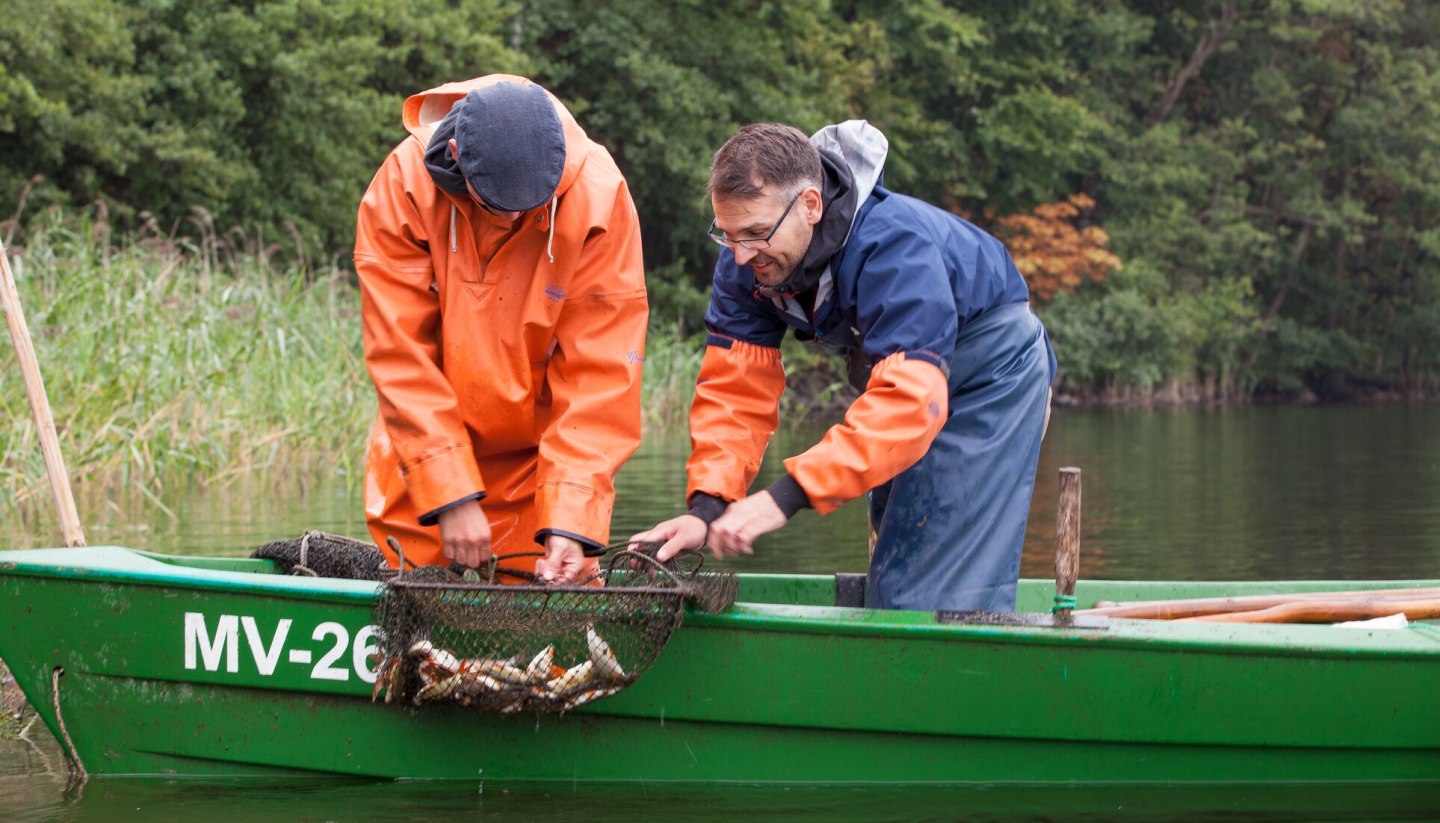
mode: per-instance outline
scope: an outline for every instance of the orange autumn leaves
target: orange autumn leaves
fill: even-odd
[[[991,219],[992,230],[1005,243],[1037,302],[1050,302],[1059,291],[1072,292],[1086,279],[1101,282],[1108,273],[1122,268],[1121,259],[1107,248],[1109,237],[1103,229],[1094,225],[1079,226],[1094,207],[1094,200],[1083,194],[1074,194],[1064,201],[1036,206],[1031,212]]]

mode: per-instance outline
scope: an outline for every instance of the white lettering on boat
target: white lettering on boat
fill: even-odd
[[[327,636],[334,636],[336,641],[334,646],[321,658],[312,671],[311,678],[318,679],[344,681],[349,679],[349,671],[334,667],[333,663],[344,655],[349,638],[348,632],[343,625],[333,622],[326,622],[317,626],[312,636],[316,640],[321,640]]]
[[[375,682],[377,675],[376,671],[368,666],[368,660],[380,650],[375,640],[376,627],[369,624],[358,631],[353,644],[352,661],[354,669],[357,675],[363,682],[371,684]]]
[[[292,622],[290,619],[280,619],[269,649],[265,650],[254,617],[244,616],[240,619],[260,674],[268,676],[273,674],[282,648]]]
[[[214,638],[207,634],[204,615],[199,613],[187,612],[185,616],[185,669],[196,669],[196,650],[198,646],[206,671],[215,671],[219,669],[221,653],[225,655],[227,672],[233,673],[238,672],[237,637],[238,618],[234,615],[221,615],[217,622]]]
[[[242,629],[257,673],[265,677],[273,676],[282,661],[301,666],[310,666],[317,650],[302,648],[285,649],[294,621],[289,618],[280,618],[268,638],[254,616],[220,615],[209,618],[200,612],[185,612],[184,617],[184,667],[188,670],[202,669],[212,672],[220,671],[222,666],[227,673],[239,673],[240,634]],[[352,641],[349,630],[339,622],[327,621],[315,627],[309,638],[323,644],[320,659],[309,669],[308,677],[315,680],[348,681],[352,674],[362,682],[374,684],[377,672],[370,666],[370,658],[378,652],[376,627],[368,624],[357,631]],[[338,664],[345,660],[348,650],[350,669]]]

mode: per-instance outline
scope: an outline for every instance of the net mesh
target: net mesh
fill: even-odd
[[[386,583],[375,613],[381,656],[373,698],[416,705],[450,703],[501,714],[520,712],[563,712],[614,694],[636,681],[654,662],[683,617],[687,601],[712,612],[725,608],[735,599],[735,575],[700,572],[699,567],[655,561],[652,546],[613,552],[596,578],[575,586],[501,585],[466,581],[447,570],[431,567],[407,571]]]
[[[444,703],[500,714],[523,712],[561,713],[622,691],[650,668],[682,619],[688,602],[701,611],[722,611],[734,602],[739,582],[733,573],[702,571],[703,559],[695,553],[663,563],[654,558],[658,543],[610,546],[599,573],[575,586],[497,585],[493,580],[506,578],[503,559],[483,572],[423,565],[395,575],[374,545],[314,532],[293,540],[277,541],[258,548],[252,556],[272,558],[290,573],[385,581],[373,614],[379,647],[373,700],[417,706]]]

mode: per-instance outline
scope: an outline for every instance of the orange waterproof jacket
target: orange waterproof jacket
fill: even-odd
[[[599,546],[608,541],[615,474],[639,443],[642,356],[647,313],[638,219],[625,181],[605,148],[589,139],[563,105],[552,97],[566,136],[566,160],[555,200],[506,222],[469,199],[438,188],[424,164],[425,149],[439,122],[468,91],[498,82],[531,82],[508,75],[493,75],[425,91],[406,100],[402,119],[411,135],[391,152],[371,183],[359,209],[354,260],[361,287],[365,357],[380,403],[367,460],[365,506],[372,535],[383,548],[387,535],[400,538],[408,561],[445,564],[435,523],[440,512],[457,503],[482,497],[498,555],[536,550],[533,541],[551,531]]]

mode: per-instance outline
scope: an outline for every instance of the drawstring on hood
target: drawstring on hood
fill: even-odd
[[[555,228],[555,220],[558,207],[558,197],[553,197],[551,202],[549,221],[549,228],[546,249],[548,259],[550,263],[554,264],[553,248],[553,244]]]
[[[558,196],[551,199],[550,204],[547,234],[546,251],[548,262],[554,264],[553,246],[556,214],[558,209]],[[458,217],[458,207],[451,202],[450,213],[449,238],[449,245],[451,253],[458,253],[457,227]]]

